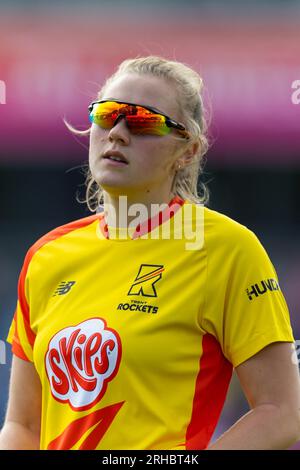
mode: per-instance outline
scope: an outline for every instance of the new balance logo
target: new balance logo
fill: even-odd
[[[62,281],[58,286],[53,295],[53,296],[60,295],[64,295],[68,293],[71,289],[75,283],[77,281]]]
[[[276,280],[271,278],[271,279],[264,280],[260,281],[259,285],[258,283],[257,283],[251,286],[250,288],[246,289],[246,292],[248,296],[249,300],[253,300],[253,296],[257,297],[267,292],[268,291],[275,291],[280,290],[279,284]]]
[[[155,285],[162,277],[162,273],[164,270],[164,265],[154,265],[142,264],[137,275],[135,280],[130,289],[127,295],[140,295],[148,297],[157,297],[157,293],[156,290]]]

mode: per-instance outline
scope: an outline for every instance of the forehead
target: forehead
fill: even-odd
[[[175,86],[166,80],[166,79],[149,75],[140,75],[131,73],[129,74],[125,74],[115,79],[106,89],[104,94],[100,99],[112,99],[150,106],[157,108],[162,112],[175,118],[178,116],[178,107],[176,99],[176,93]]]

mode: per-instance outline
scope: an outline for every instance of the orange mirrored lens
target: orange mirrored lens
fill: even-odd
[[[111,101],[106,101],[108,102],[94,104],[93,108],[90,114],[90,120],[104,129],[110,129],[113,127],[116,120],[120,115],[125,115],[128,127],[133,134],[144,134],[157,135],[161,136],[169,133],[171,129],[166,124],[166,118],[162,115],[153,113],[142,106],[118,103]]]

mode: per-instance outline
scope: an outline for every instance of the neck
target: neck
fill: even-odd
[[[149,191],[142,194],[142,198],[137,195],[115,194],[104,191],[104,208],[106,221],[109,227],[122,227],[127,228],[136,219],[137,224],[145,221],[154,216],[163,209],[162,205],[167,204],[174,198],[175,194],[169,191],[164,194],[158,191],[154,192]]]

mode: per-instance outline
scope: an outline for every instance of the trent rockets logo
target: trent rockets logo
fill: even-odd
[[[155,285],[162,277],[162,273],[164,270],[164,265],[154,265],[142,264],[136,277],[127,295],[141,295],[145,297],[157,297],[157,294]]]
[[[108,383],[115,377],[118,371],[121,357],[121,342],[118,333],[114,330],[107,327],[105,321],[99,318],[92,318],[77,325],[65,328],[55,334],[50,341],[45,358],[45,366],[53,397],[60,402],[69,404],[73,410],[85,410],[91,408],[102,398],[106,391]]]

